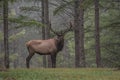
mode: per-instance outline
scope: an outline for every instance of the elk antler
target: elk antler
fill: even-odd
[[[55,31],[53,30],[51,26],[51,22],[50,21],[50,26],[49,26],[51,31],[55,34],[58,35],[60,35]]]
[[[50,21],[50,26],[49,26],[51,31],[58,36],[60,35],[64,35],[68,32],[73,30],[73,26],[71,21],[70,23],[70,27],[67,28],[67,29],[59,31],[59,32],[54,31],[51,26],[51,22]]]
[[[70,27],[69,27],[63,31],[63,35],[64,34],[68,32],[73,30],[73,26],[71,21],[70,23]]]

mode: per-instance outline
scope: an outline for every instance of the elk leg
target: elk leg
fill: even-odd
[[[29,64],[30,60],[34,54],[29,54],[27,58],[26,59],[26,67],[29,68]]]
[[[53,68],[57,67],[56,66],[56,54],[52,55],[51,55],[52,67]]]

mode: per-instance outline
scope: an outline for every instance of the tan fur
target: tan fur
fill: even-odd
[[[71,29],[72,25],[71,24],[70,28],[65,29],[67,30],[61,31],[59,33],[55,31],[54,31],[51,27],[50,25],[50,30],[58,36],[55,38],[50,39],[46,40],[31,40],[26,43],[27,49],[28,47],[29,54],[26,59],[26,67],[29,68],[29,66],[30,68],[29,63],[33,55],[36,53],[43,55],[50,55],[51,56],[52,68],[55,68],[56,66],[56,59],[57,53],[63,49],[64,45],[64,36],[67,32],[71,31]]]
[[[29,51],[31,54],[34,53],[41,52],[38,54],[44,54],[42,55],[51,54],[50,52],[55,52],[57,50],[56,47],[55,43],[55,39],[49,39],[47,40],[31,40],[26,43],[27,48],[28,46]]]

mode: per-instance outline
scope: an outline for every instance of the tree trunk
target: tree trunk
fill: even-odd
[[[100,45],[100,38],[99,25],[99,0],[95,0],[95,49],[96,57],[96,61],[97,67],[101,67],[101,58]]]
[[[3,47],[4,43],[3,45],[3,40],[1,40],[0,43],[0,56],[1,54],[0,59],[0,68],[4,66],[4,62],[3,64],[4,60],[2,55],[4,51]],[[0,28],[1,32],[3,32],[3,28],[1,24],[0,23]],[[0,16],[2,16],[1,13],[2,15],[2,11],[0,11]],[[1,10],[1,9],[0,8],[0,10]]]
[[[1,41],[0,44],[0,55],[4,54],[3,53],[3,41]],[[0,57],[0,68],[4,66],[3,64],[4,60],[3,61],[3,57],[4,56]]]
[[[44,15],[45,17],[44,12],[44,0],[41,1],[42,9],[42,23],[45,24],[44,19]],[[43,58],[43,67],[47,68],[45,67],[47,67],[46,59],[46,55],[44,55]],[[45,37],[45,27],[43,25],[42,30],[42,38],[44,41]]]
[[[50,32],[49,25],[50,27],[49,23],[50,25],[49,20],[49,6],[48,8],[49,3],[48,0],[44,0],[43,2],[44,10],[43,8],[44,12],[44,18],[45,30],[45,39],[49,39],[50,35]],[[51,67],[51,58],[48,54],[48,59],[47,57],[48,61],[48,67]]]
[[[8,40],[8,0],[4,0],[3,7],[3,15],[4,19],[3,17],[4,21],[4,44],[5,56],[4,57],[5,61],[4,64],[5,62],[5,67],[8,68],[9,68],[9,47],[8,43],[9,45]]]
[[[74,30],[75,36],[75,67],[85,67],[85,61],[84,46],[84,24],[83,26],[84,22],[84,19],[83,21],[84,17],[84,12],[82,7],[79,6],[82,4],[83,0],[75,0],[75,4],[74,9],[75,9],[74,20],[75,32]]]

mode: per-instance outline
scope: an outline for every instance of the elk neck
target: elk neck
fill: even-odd
[[[64,37],[62,38],[55,38],[55,43],[57,48],[57,52],[61,51],[63,49],[64,45]]]

